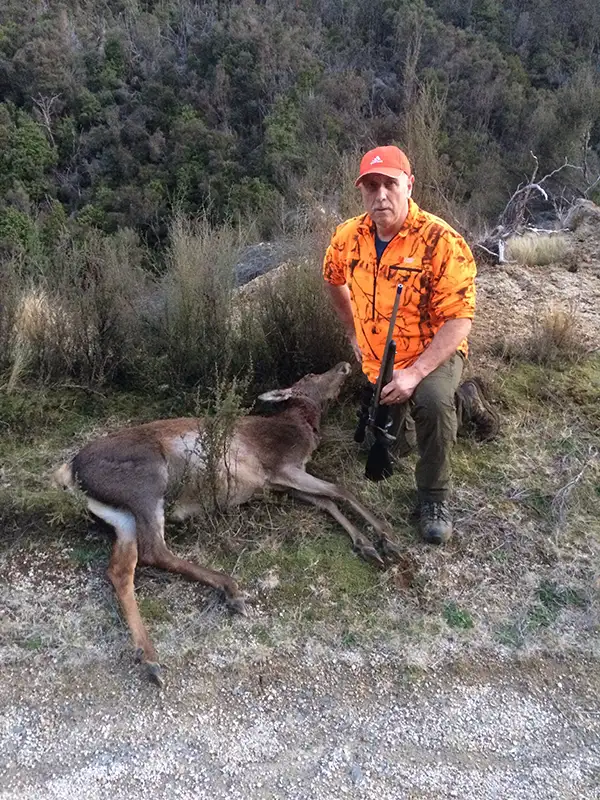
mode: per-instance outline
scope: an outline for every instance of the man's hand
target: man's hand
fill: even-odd
[[[412,395],[422,378],[418,371],[412,367],[407,368],[394,371],[392,381],[382,388],[381,392],[380,401],[383,405],[397,404],[407,401]]]
[[[394,371],[392,381],[382,389],[380,401],[384,404],[394,404],[404,402],[410,398],[421,381],[455,353],[460,343],[468,334],[471,328],[471,318],[458,318],[445,322],[436,333],[428,346],[411,366],[404,369]]]

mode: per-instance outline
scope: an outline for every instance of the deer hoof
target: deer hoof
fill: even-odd
[[[403,557],[403,553],[401,548],[398,544],[387,538],[383,538],[380,543],[381,549],[384,555],[390,558],[395,560],[399,560]]]
[[[248,616],[249,614],[248,608],[243,597],[236,597],[234,598],[228,598],[227,603],[230,608],[235,612],[243,616]]]
[[[164,687],[164,679],[162,676],[162,672],[161,668],[159,664],[155,662],[148,662],[145,664],[147,675],[149,680],[160,688]]]
[[[375,548],[369,545],[358,546],[357,550],[359,554],[364,560],[377,566],[377,567],[384,568],[385,564],[381,557]]]

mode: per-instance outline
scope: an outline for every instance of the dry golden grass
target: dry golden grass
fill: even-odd
[[[52,302],[47,291],[39,287],[30,287],[18,298],[10,345],[10,353],[9,358],[12,363],[6,391],[13,392],[20,379],[27,370],[37,343],[48,337],[56,337],[56,329],[62,320],[61,309]]]
[[[33,379],[38,383],[75,380],[90,387],[117,381],[133,362],[139,349],[140,331],[139,298],[144,295],[148,278],[140,264],[142,252],[136,237],[129,231],[122,231],[111,238],[93,231],[82,240],[65,240],[57,250],[51,263],[30,264],[26,268],[13,261],[1,265],[10,292],[10,303],[0,305],[0,369],[6,368],[10,389],[14,390],[20,382]]]
[[[521,336],[500,336],[490,344],[490,350],[508,361],[523,361],[546,366],[575,364],[587,356],[594,348],[585,333],[581,318],[575,305],[571,303],[567,308],[559,308],[551,306],[529,316],[527,328]]]
[[[514,237],[507,240],[506,256],[508,260],[529,266],[541,266],[559,261],[565,257],[571,249],[571,244],[567,236],[560,234],[539,234],[530,233]]]

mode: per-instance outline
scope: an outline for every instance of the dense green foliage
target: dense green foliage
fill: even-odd
[[[164,241],[173,207],[190,214],[202,210],[214,222],[253,215],[263,233],[273,232],[288,209],[318,201],[339,206],[339,157],[376,143],[396,142],[410,149],[422,200],[441,209],[446,202],[486,218],[496,214],[510,191],[532,168],[530,150],[538,156],[544,172],[568,161],[583,167],[569,176],[582,187],[597,177],[600,151],[600,6],[596,0],[428,0],[235,0],[231,1],[115,0],[27,4],[6,0],[0,9],[0,235],[6,246],[36,247],[40,237],[52,240],[62,225],[113,232],[123,227],[135,228],[152,246]]]

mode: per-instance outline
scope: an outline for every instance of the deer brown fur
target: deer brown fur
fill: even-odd
[[[161,686],[162,678],[156,654],[140,615],[134,592],[134,572],[137,564],[152,565],[176,572],[222,591],[229,606],[239,613],[246,613],[243,596],[237,584],[230,576],[179,558],[168,549],[164,537],[164,498],[175,491],[174,518],[183,519],[201,510],[202,478],[206,465],[203,441],[204,423],[200,417],[161,420],[120,430],[86,444],[69,463],[63,465],[55,473],[55,484],[70,489],[80,488],[85,494],[90,511],[111,525],[116,534],[108,571],[133,638],[137,659],[144,663],[151,678]],[[389,526],[374,516],[343,488],[310,475],[304,468],[318,444],[322,410],[327,401],[335,398],[350,370],[349,364],[342,362],[324,374],[306,376],[289,388],[265,393],[259,399],[280,404],[279,414],[247,416],[236,421],[218,477],[221,500],[227,506],[239,505],[266,488],[288,492],[327,511],[346,529],[357,552],[370,561],[382,566],[383,560],[373,545],[337,507],[333,500],[345,501],[376,531],[378,544],[386,555],[399,556],[398,546],[391,540]]]

